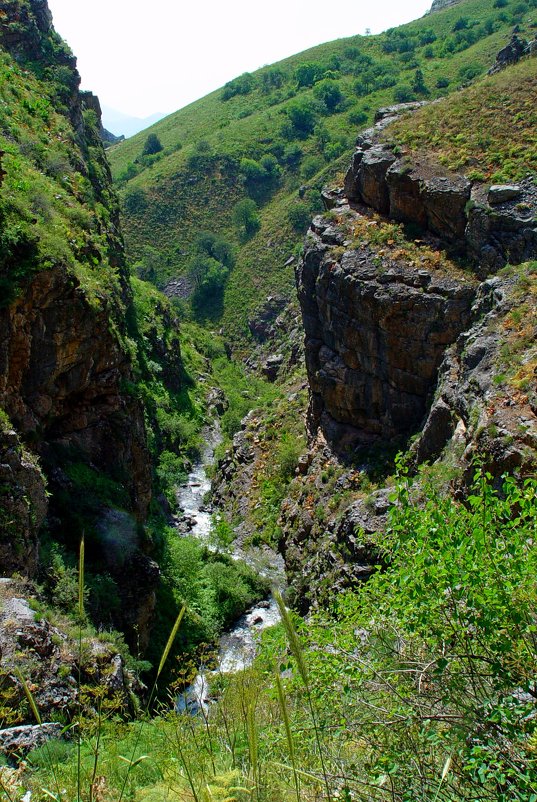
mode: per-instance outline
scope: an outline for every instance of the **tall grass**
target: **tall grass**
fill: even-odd
[[[312,696],[311,686],[303,649],[292,621],[289,612],[286,607],[280,592],[275,590],[274,595],[278,605],[292,654],[297,664],[298,670],[304,686],[309,710],[311,717],[321,764],[322,773],[328,802],[331,802],[332,797],[330,789],[330,785],[326,768],[320,736],[320,730]]]

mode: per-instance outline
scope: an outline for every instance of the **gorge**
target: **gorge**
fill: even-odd
[[[537,434],[537,195],[535,9],[534,0],[437,0],[424,18],[380,35],[337,40],[242,77],[135,136],[103,148],[100,102],[81,87],[75,58],[54,30],[46,0],[0,0],[0,608],[0,789],[7,800],[235,800],[524,800],[535,798],[535,550]],[[512,40],[515,25],[517,59],[496,58]]]

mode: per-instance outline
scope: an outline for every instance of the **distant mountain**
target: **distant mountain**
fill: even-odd
[[[130,116],[119,111],[103,105],[102,110],[104,128],[118,136],[124,135],[127,138],[132,136],[164,118],[166,115],[162,113],[156,113],[145,118],[139,118]]]

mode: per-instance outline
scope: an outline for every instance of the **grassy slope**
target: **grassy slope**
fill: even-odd
[[[384,53],[383,46],[389,36],[355,37],[324,44],[274,65],[283,73],[283,85],[264,94],[260,86],[268,67],[253,75],[257,84],[251,92],[223,101],[219,90],[170,116],[148,130],[157,134],[165,149],[147,165],[139,160],[147,134],[147,130],[110,150],[114,176],[122,180],[124,198],[144,194],[137,210],[125,209],[123,221],[129,255],[142,261],[148,245],[158,249],[157,283],[162,283],[185,270],[197,231],[210,229],[235,242],[238,252],[236,265],[226,288],[222,321],[228,335],[245,335],[248,313],[273,291],[291,292],[294,271],[284,265],[303,237],[288,222],[287,211],[298,200],[297,189],[304,182],[316,187],[333,180],[346,166],[357,131],[371,120],[377,108],[393,102],[395,89],[411,85],[418,65],[422,71],[430,98],[456,90],[467,76],[484,73],[508,37],[513,22],[533,19],[532,1],[496,9],[492,0],[468,0],[463,4],[416,21],[398,29],[418,43],[413,53]],[[315,100],[315,88],[296,88],[295,71],[303,63],[316,62],[327,68],[335,65],[334,59],[339,59],[339,69],[331,74],[345,98],[333,114],[317,115],[317,122],[324,126],[328,143],[321,147],[316,134],[290,140],[282,138],[281,129],[290,103]],[[246,193],[238,170],[241,156],[257,159],[270,152],[277,154],[282,170],[280,185],[261,204],[261,229],[248,244],[241,244],[231,224],[231,206]],[[381,70],[393,73],[398,85],[358,97],[352,86],[363,79],[367,65],[361,64],[357,53],[372,57]],[[194,170],[188,162],[199,140],[207,140],[212,150],[210,170]],[[472,46],[450,53],[462,31],[454,31],[462,17],[468,21],[468,29],[480,32],[480,37]],[[280,151],[291,143],[302,149],[302,162],[298,169],[290,169]],[[418,36],[431,31],[437,39],[433,43],[419,45]],[[366,116],[361,126],[348,120],[359,112]],[[317,157],[317,173],[311,176],[311,157]],[[488,22],[493,33],[485,35],[483,26]],[[131,173],[141,172],[125,181],[130,166]],[[448,86],[436,87],[440,78]]]
[[[106,167],[101,154],[95,115],[91,112],[85,112],[85,143],[76,140],[70,121],[60,110],[62,94],[69,91],[67,86],[49,75],[43,79],[19,66],[6,52],[0,50],[0,151],[4,151],[1,168],[5,171],[0,209],[3,224],[0,239],[0,304],[9,302],[19,285],[36,270],[61,264],[76,274],[86,292],[98,304],[100,291],[120,298],[118,272],[111,264],[109,248],[113,238],[110,212],[116,199],[106,191]],[[88,171],[97,178],[93,186],[88,177]]]
[[[537,110],[534,103],[537,92],[537,70],[535,60],[528,59],[507,70],[483,80],[438,104],[425,107],[410,117],[400,120],[389,128],[388,137],[408,147],[412,156],[424,149],[452,170],[462,170],[472,178],[494,182],[520,180],[528,174],[537,174]],[[471,119],[471,126],[465,123]]]

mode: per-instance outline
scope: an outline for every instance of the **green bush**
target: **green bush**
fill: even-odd
[[[237,95],[247,95],[252,91],[255,85],[255,77],[250,73],[245,73],[235,79],[226,83],[222,91],[222,100],[227,101]]]
[[[311,87],[321,78],[324,72],[324,68],[320,63],[312,62],[307,62],[298,66],[295,71],[295,78],[299,87]]]
[[[250,239],[259,229],[260,225],[260,219],[257,205],[253,199],[246,198],[240,201],[234,206],[232,214],[233,221],[238,231],[240,237],[244,240]]]
[[[286,113],[292,126],[293,130],[297,136],[304,138],[313,132],[317,117],[316,109],[312,101],[303,98],[299,98],[290,102],[286,109]]]
[[[323,105],[325,111],[329,114],[334,113],[341,104],[343,100],[343,94],[337,81],[325,79],[315,85],[314,91],[314,95]]]
[[[154,155],[162,151],[163,147],[159,138],[155,133],[150,133],[147,137],[144,144],[142,155],[147,156]]]
[[[310,225],[312,217],[312,214],[309,207],[306,203],[300,201],[289,206],[287,213],[288,219],[293,229],[298,233],[305,233]]]

